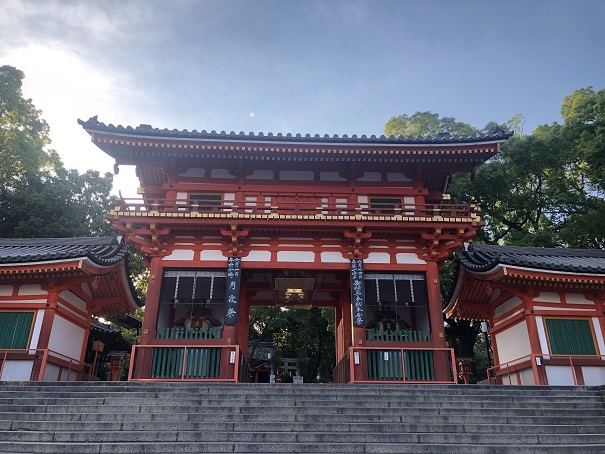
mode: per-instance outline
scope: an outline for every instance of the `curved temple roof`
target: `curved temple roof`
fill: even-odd
[[[461,265],[470,271],[479,272],[488,271],[499,265],[505,265],[536,269],[580,273],[605,273],[605,251],[601,250],[568,249],[560,248],[519,247],[511,246],[478,245],[471,244],[466,250],[459,252],[456,256]]]
[[[512,131],[507,133],[501,130],[493,134],[479,134],[463,136],[453,136],[448,133],[443,133],[436,136],[416,137],[391,136],[387,137],[383,135],[379,137],[363,135],[359,137],[355,135],[351,136],[345,135],[340,136],[301,134],[245,133],[206,131],[198,131],[160,129],[147,125],[142,124],[137,127],[107,124],[98,121],[97,115],[85,121],[78,119],[78,123],[89,132],[100,132],[122,134],[133,136],[150,137],[203,139],[242,141],[251,141],[310,143],[353,144],[365,143],[370,144],[400,144],[405,145],[410,144],[459,144],[504,141],[513,135]]]
[[[0,239],[0,264],[12,264],[83,258],[87,258],[99,266],[111,266],[123,260],[128,250],[127,244],[121,242],[115,237],[82,237],[80,238],[34,238]]]

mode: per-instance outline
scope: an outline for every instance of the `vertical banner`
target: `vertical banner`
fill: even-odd
[[[238,316],[238,310],[240,278],[240,266],[241,258],[232,257],[228,258],[225,296],[226,300],[225,309],[225,325],[232,326],[237,324]]]
[[[353,259],[351,262],[351,300],[353,308],[353,325],[356,327],[365,327],[365,290],[364,279],[363,260],[359,259]]]

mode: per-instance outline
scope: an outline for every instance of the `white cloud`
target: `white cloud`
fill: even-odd
[[[255,115],[255,113],[254,112],[250,112],[249,117],[254,117]]]

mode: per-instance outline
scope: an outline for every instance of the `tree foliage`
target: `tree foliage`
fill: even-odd
[[[501,153],[477,170],[475,181],[471,182],[468,175],[456,175],[450,188],[453,198],[459,201],[468,201],[472,196],[479,202],[486,225],[481,236],[484,242],[526,246],[600,248],[605,248],[605,226],[602,220],[605,203],[605,90],[596,93],[590,88],[575,91],[564,99],[561,111],[565,123],[539,126],[531,135],[513,137],[503,146]]]
[[[481,130],[447,116],[443,118],[429,112],[417,112],[411,116],[403,115],[391,118],[385,126],[385,134],[416,135],[435,135],[445,131],[455,134],[493,133],[499,129],[515,131],[516,135],[503,144],[500,154],[478,168],[473,182],[468,174],[454,174],[449,190],[454,203],[467,203],[474,197],[481,209],[481,216],[486,225],[472,241],[492,244],[551,247],[605,248],[605,224],[602,217],[605,212],[605,90],[595,91],[590,87],[575,91],[563,100],[561,111],[563,122],[540,126],[529,135],[523,135],[524,116],[517,115],[504,123],[490,122]],[[446,330],[448,340],[458,356],[471,356],[479,330],[478,324],[457,320],[448,320]],[[442,293],[445,301],[450,288],[453,275],[453,262],[445,262],[441,273]]]
[[[109,172],[102,176],[96,171],[90,170],[82,174],[75,170],[65,169],[57,153],[46,148],[50,144],[48,124],[40,117],[41,112],[35,108],[31,100],[24,99],[21,88],[24,76],[22,72],[10,66],[1,66],[0,71],[0,237],[63,237],[108,235],[114,232],[103,217],[110,207],[110,192],[112,184],[112,176]]]
[[[288,309],[284,310],[278,307],[252,307],[250,313],[250,345],[253,350],[260,342],[275,341],[277,345],[277,355],[282,358],[298,358],[305,383],[315,379],[318,374],[324,379],[330,377],[335,364],[334,308],[312,308],[308,310],[296,309]]]

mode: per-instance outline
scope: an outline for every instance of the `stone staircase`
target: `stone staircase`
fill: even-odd
[[[21,453],[271,453],[526,453],[605,453],[605,388],[587,387],[509,387],[438,385],[277,385],[170,383],[44,383],[0,382],[0,452]]]

